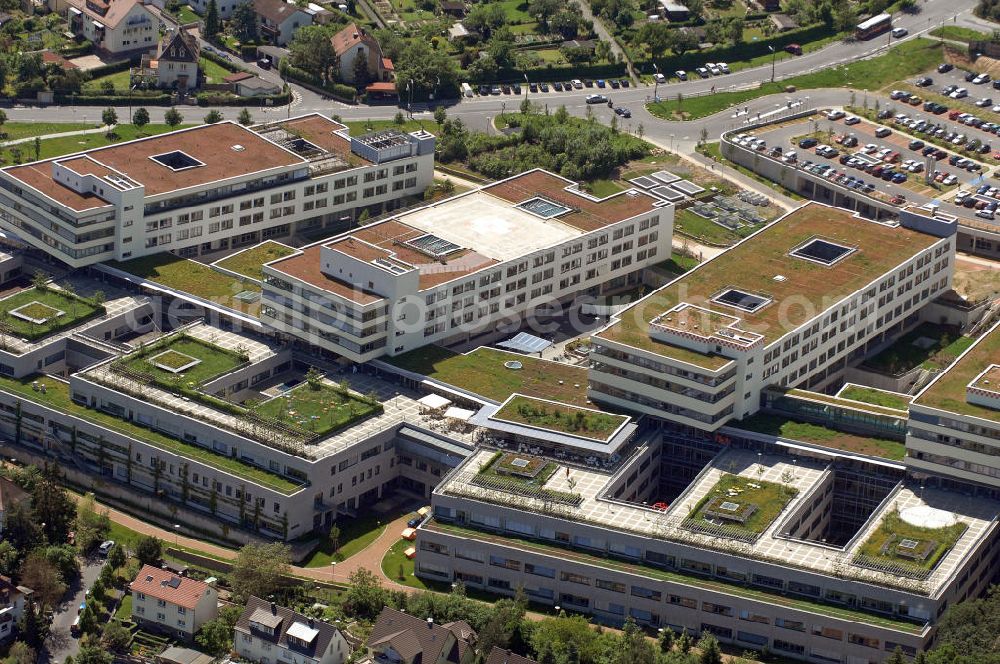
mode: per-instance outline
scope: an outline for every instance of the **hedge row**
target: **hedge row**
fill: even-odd
[[[66,104],[106,106],[127,105],[131,102],[134,107],[151,105],[158,106],[169,106],[172,102],[172,96],[166,93],[149,96],[134,96],[130,97],[126,95],[71,95],[57,92],[54,96],[54,102],[58,104]]]
[[[60,50],[61,55],[66,58],[74,58],[92,53],[94,49],[93,43],[88,40],[84,40],[82,43],[65,47]]]
[[[233,73],[247,71],[243,67],[231,61],[221,57],[213,53],[203,50],[200,56],[216,64]]]
[[[131,60],[124,60],[96,67],[88,71],[92,80],[93,79],[128,70],[131,68],[132,64]]]
[[[835,35],[837,31],[831,26],[821,23],[778,34],[767,40],[744,43],[699,51],[691,51],[679,56],[672,55],[643,61],[633,61],[634,65],[644,71],[651,71],[653,61],[663,69],[692,69],[703,66],[705,62],[730,62],[747,60],[770,54],[769,45],[773,46],[776,52],[782,51],[786,45],[795,43],[804,44]]]
[[[258,106],[261,104],[266,104],[269,99],[271,102],[271,106],[280,106],[289,104],[291,100],[292,96],[290,92],[286,92],[281,94],[253,97],[245,97],[228,94],[218,94],[210,92],[197,94],[197,101],[198,105],[203,107],[210,106]]]
[[[319,92],[328,94],[347,103],[353,103],[356,97],[356,90],[353,86],[337,83],[323,84],[320,78],[306,71],[282,61],[281,70],[286,79],[311,87]]]

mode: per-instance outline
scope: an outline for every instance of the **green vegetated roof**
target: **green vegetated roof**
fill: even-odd
[[[0,300],[0,318],[13,335],[32,341],[37,340],[75,326],[85,321],[105,313],[103,305],[95,304],[81,297],[48,287],[42,288],[33,287],[16,293],[9,297]],[[44,321],[36,323],[20,318],[10,313],[15,310],[24,315]]]
[[[627,417],[590,410],[523,396],[515,395],[502,406],[491,418],[504,420],[599,441],[605,441],[627,421]]]
[[[824,447],[898,461],[905,457],[905,445],[900,442],[839,431],[821,425],[797,421],[787,417],[769,414],[759,413],[743,420],[730,422],[727,426],[804,442]]]
[[[1000,325],[996,325],[982,337],[954,364],[940,376],[915,400],[914,404],[994,421],[1000,423],[1000,410],[981,405],[970,403],[967,399],[967,386],[984,370],[993,363],[1000,363]]]
[[[0,389],[13,393],[27,401],[53,408],[61,412],[115,431],[163,450],[204,464],[248,481],[288,495],[295,493],[303,486],[289,480],[280,475],[192,443],[168,436],[155,430],[142,427],[105,412],[83,406],[71,399],[69,386],[65,383],[40,374],[17,379],[0,375]],[[44,394],[33,389],[32,384],[35,380],[45,384],[46,390]]]

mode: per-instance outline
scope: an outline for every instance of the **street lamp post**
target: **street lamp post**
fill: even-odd
[[[529,101],[528,100],[528,94],[530,85],[529,80],[527,73],[524,73],[523,75],[525,82],[525,102]]]
[[[413,82],[411,78],[407,83],[408,99],[408,104],[407,108],[410,119],[412,120],[412,96],[413,88],[412,84]]]
[[[654,103],[658,101],[658,85],[659,79],[658,74],[659,74],[657,65],[654,61],[653,65],[655,74],[654,77],[654,100],[653,98]]]
[[[180,524],[174,524],[175,536],[175,548],[179,548],[179,534]]]
[[[331,561],[330,566],[331,564],[331,583],[335,582],[335,573],[336,561]]]
[[[776,51],[773,45],[767,45],[772,55],[772,63],[771,82],[773,83],[775,80],[775,67]]]

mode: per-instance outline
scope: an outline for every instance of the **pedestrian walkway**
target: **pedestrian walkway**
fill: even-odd
[[[38,136],[32,136],[1,142],[2,147],[8,147],[27,143],[34,142],[36,138],[43,140],[83,135],[101,133],[112,131],[118,126],[116,125],[102,126],[90,129],[56,133]]]

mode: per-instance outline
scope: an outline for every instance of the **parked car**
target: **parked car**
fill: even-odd
[[[927,87],[933,84],[933,80],[931,77],[923,76],[917,79],[915,83],[918,87]]]
[[[904,37],[908,34],[908,30],[902,27],[899,27],[892,29],[891,34],[893,38],[900,38]]]
[[[802,55],[803,51],[801,45],[793,43],[794,44],[789,44],[785,46],[784,50],[789,53],[793,55],[798,55],[796,56]]]
[[[675,76],[681,81],[687,81],[688,77],[687,73],[683,70],[678,70],[675,72]]]
[[[941,63],[937,68],[938,73],[945,73],[950,71],[955,67],[949,63]]]
[[[798,144],[798,148],[807,149],[812,148],[818,145],[818,139],[810,137],[807,137],[800,140]]]
[[[98,550],[99,554],[103,556],[107,556],[112,548],[116,545],[114,540],[106,540],[99,545]]]
[[[587,96],[585,100],[587,104],[595,104],[606,103],[608,99],[605,95],[601,94],[592,94]]]
[[[891,135],[892,131],[886,127],[879,127],[875,132],[875,136],[879,138],[883,138],[887,136]]]

